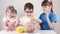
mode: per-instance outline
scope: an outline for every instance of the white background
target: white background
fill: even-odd
[[[33,15],[39,17],[39,16],[42,12],[41,2],[44,0],[0,0],[0,29],[3,29],[3,22],[2,21],[3,17],[5,17],[6,16],[5,11],[7,6],[12,5],[14,6],[18,13],[17,16],[17,17],[21,18],[20,17],[24,16],[24,4],[28,2],[31,2],[34,6],[34,11]],[[52,0],[54,5],[54,11],[57,16],[57,20],[58,18],[57,22],[58,21],[55,26],[56,27],[54,27],[56,32],[59,34],[60,34],[59,30],[60,32],[60,22],[59,24],[60,20],[60,9],[59,11],[60,7],[60,0]]]

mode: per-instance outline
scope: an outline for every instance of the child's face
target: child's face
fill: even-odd
[[[11,19],[14,15],[14,13],[10,10],[7,11],[7,17],[8,15]]]
[[[51,6],[42,6],[42,8],[45,13],[49,13],[51,10]]]
[[[26,15],[29,16],[31,16],[33,12],[33,9],[26,8],[25,10],[24,10]]]

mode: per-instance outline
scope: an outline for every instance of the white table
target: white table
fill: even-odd
[[[30,33],[30,34],[55,34],[57,33],[51,30],[36,30],[32,33]],[[4,30],[2,30],[1,29],[0,34],[29,34],[29,33],[23,33],[19,33],[15,31],[10,31],[8,32]]]

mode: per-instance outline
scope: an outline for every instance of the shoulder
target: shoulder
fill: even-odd
[[[6,21],[7,19],[7,17],[5,17],[4,16],[3,21]]]
[[[16,17],[14,17],[9,20],[13,21],[16,21],[20,18]]]
[[[39,16],[41,16],[45,15],[45,13],[43,13]]]
[[[44,16],[45,14],[46,13],[42,13],[39,17],[40,18]]]
[[[50,16],[55,17],[56,17],[56,15],[53,11],[52,13],[51,11]]]
[[[57,18],[55,13],[54,12],[50,13],[50,16],[49,16],[51,20],[51,22],[57,22]]]
[[[17,20],[20,18],[16,17],[13,19]]]
[[[6,20],[7,18],[8,17],[4,17],[3,20]]]

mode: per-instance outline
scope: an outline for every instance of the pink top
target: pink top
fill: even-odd
[[[7,17],[4,17],[3,20],[3,22],[6,22],[6,26],[7,25],[9,30],[15,30],[15,25],[17,18],[15,17],[11,18]]]

